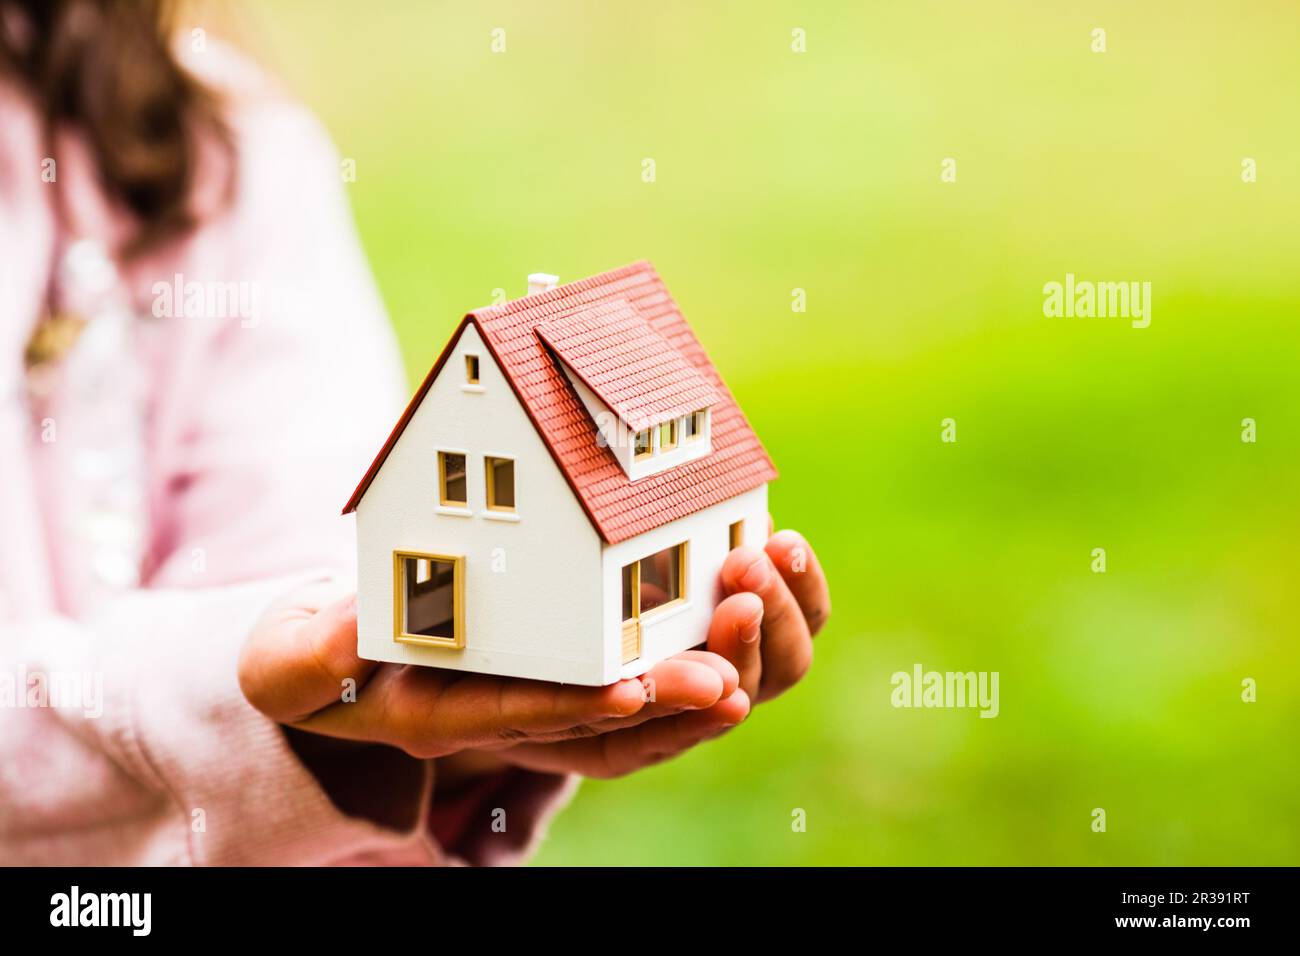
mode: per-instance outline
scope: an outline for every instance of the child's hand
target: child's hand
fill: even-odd
[[[239,664],[240,686],[253,706],[279,723],[330,737],[389,744],[420,758],[440,757],[465,750],[505,748],[522,743],[565,741],[597,734],[612,726],[629,727],[658,715],[708,708],[737,691],[740,676],[732,664],[716,654],[693,650],[656,666],[645,676],[653,681],[655,701],[649,703],[642,679],[623,680],[607,687],[585,687],[489,676],[417,666],[407,667],[366,661],[357,657],[355,597],[325,603],[334,595],[323,585],[292,596],[266,613],[246,642]],[[352,702],[344,702],[350,688]]]
[[[812,639],[828,621],[831,608],[827,579],[809,543],[796,531],[784,530],[772,535],[761,552],[747,547],[736,548],[726,559],[721,573],[722,587],[727,596],[717,607],[709,634],[708,649],[725,657],[737,667],[741,675],[741,686],[757,704],[779,695],[799,681],[811,666],[813,649]]]

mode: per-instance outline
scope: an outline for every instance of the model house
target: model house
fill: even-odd
[[[768,533],[767,484],[777,476],[772,463],[652,265],[641,262],[565,285],[543,274],[529,276],[529,295],[465,315],[343,511],[357,513],[359,653],[367,659],[598,686],[641,674],[658,661],[703,642],[719,594],[718,575],[727,553],[742,542],[760,548]]]

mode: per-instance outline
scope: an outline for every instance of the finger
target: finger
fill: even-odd
[[[645,692],[646,705],[634,716],[616,718],[599,722],[592,727],[600,733],[623,729],[651,720],[690,710],[698,710],[711,706],[734,692],[739,683],[739,675],[731,663],[715,654],[694,650],[684,652],[656,665],[640,679]]]
[[[764,609],[761,630],[762,675],[757,701],[772,699],[799,681],[810,667],[812,658],[811,636],[801,609],[767,554],[747,547],[741,547],[731,552],[724,563],[721,576],[724,589],[730,593],[752,592],[762,600]]]
[[[246,697],[258,709],[277,722],[292,723],[341,700],[349,677],[360,688],[379,665],[358,657],[355,594],[336,600],[316,611],[315,607],[327,594],[322,588],[295,595],[295,602],[272,607],[257,624],[241,652],[238,668],[239,683]]]
[[[752,710],[752,698],[738,687],[733,693],[701,713],[698,719],[712,725],[714,729],[711,735],[715,737],[725,733],[744,721]]]
[[[516,765],[543,772],[575,772],[598,778],[616,777],[663,761],[723,732],[744,720],[750,710],[750,700],[743,690],[737,689],[733,694],[709,708],[648,722],[639,726],[609,733],[594,738],[543,745],[527,744],[510,749],[507,760]]]
[[[602,744],[600,759],[588,775],[600,777],[621,776],[679,754],[743,721],[750,711],[749,697],[738,689],[733,695],[710,708],[648,723],[632,730],[605,735],[592,742]]]
[[[639,681],[630,678],[604,687],[581,687],[547,682],[456,673],[427,667],[382,669],[358,695],[356,702],[331,706],[298,724],[302,729],[352,739],[378,740],[400,747],[417,757],[437,757],[463,749],[497,747],[525,740],[553,740],[595,734],[591,726],[604,719],[633,716],[645,706],[644,691]]]
[[[769,538],[765,550],[780,573],[801,608],[811,634],[816,635],[829,618],[831,609],[827,579],[813,550],[806,540],[797,531],[783,530]]]
[[[736,667],[731,661],[722,656],[707,650],[691,649],[674,656],[673,660],[685,660],[699,663],[711,668],[718,674],[722,681],[723,687],[719,696],[722,700],[730,696],[739,685],[740,676]]]
[[[739,685],[752,699],[757,697],[762,671],[760,631],[763,615],[763,604],[758,596],[749,592],[741,592],[725,598],[716,608],[709,628],[707,646],[710,651],[730,661],[739,673]]]

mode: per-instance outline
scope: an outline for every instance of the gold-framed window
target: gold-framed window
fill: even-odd
[[[492,511],[505,512],[512,512],[516,511],[515,482],[515,463],[513,459],[501,457],[485,456],[485,475],[487,508]]]
[[[393,551],[394,592],[394,640],[399,643],[456,649],[464,647],[465,633],[464,610],[464,556],[406,551]]]
[[[458,452],[438,451],[439,503],[444,506],[464,508],[468,505],[466,459],[466,454]]]

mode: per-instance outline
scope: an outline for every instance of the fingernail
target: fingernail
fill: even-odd
[[[758,640],[760,632],[761,617],[756,617],[743,628],[740,635],[742,643],[751,644]]]
[[[766,587],[770,579],[770,569],[768,559],[764,556],[755,561],[745,572],[740,579],[740,583],[745,590],[756,592]]]
[[[620,696],[617,702],[615,716],[621,715],[625,712],[630,714],[635,713],[646,703],[645,694],[645,688],[640,680],[633,678],[620,682]],[[635,688],[635,696],[622,690],[624,688],[629,691]]]

